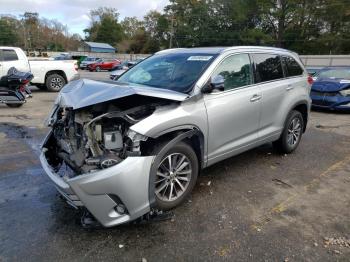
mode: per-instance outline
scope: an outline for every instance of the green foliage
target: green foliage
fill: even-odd
[[[151,11],[141,20],[135,17],[126,17],[120,22],[118,11],[113,8],[101,7],[90,11],[90,26],[84,30],[86,40],[107,43],[119,48],[122,52],[145,53],[152,53],[165,48],[174,47],[253,45],[279,46],[293,50],[301,54],[350,54],[350,7],[349,0],[169,0],[169,4],[164,8],[164,12]],[[75,50],[80,41],[78,36],[69,36],[67,27],[54,20],[40,19],[38,13],[25,13],[20,20],[13,17],[0,17],[0,45],[15,45],[27,48],[49,48],[53,50]]]
[[[100,7],[100,8],[90,11],[91,24],[90,28],[84,30],[86,35],[86,39],[91,41],[107,43],[113,46],[116,46],[118,42],[122,40],[124,36],[122,27],[120,23],[118,22],[119,14],[116,9],[104,7]]]
[[[0,45],[10,45],[17,42],[18,40],[18,36],[15,30],[15,28],[13,24],[9,19],[4,18],[0,18]]]

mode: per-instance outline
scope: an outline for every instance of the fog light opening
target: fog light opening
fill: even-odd
[[[125,206],[122,204],[118,204],[118,205],[114,207],[115,211],[120,214],[122,215],[126,214],[126,210],[127,211]]]
[[[118,214],[123,215],[128,214],[128,211],[126,207],[118,196],[111,194],[109,194],[109,197],[116,203],[116,207],[115,205],[114,209]]]

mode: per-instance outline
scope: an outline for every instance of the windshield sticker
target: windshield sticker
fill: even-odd
[[[186,60],[189,61],[208,61],[214,56],[191,56]]]

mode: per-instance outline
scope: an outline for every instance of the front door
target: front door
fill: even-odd
[[[260,102],[261,96],[261,91],[258,85],[253,85],[253,74],[250,59],[248,54],[235,54],[225,58],[213,73],[212,78],[219,74],[225,78],[224,91],[215,91],[209,94],[204,94],[204,99],[207,111],[209,135],[208,136],[208,165],[212,164],[242,151],[256,142],[258,138],[259,123],[261,106]]]

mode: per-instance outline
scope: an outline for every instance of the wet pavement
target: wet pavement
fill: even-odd
[[[297,151],[288,156],[276,154],[269,144],[219,163],[203,171],[191,196],[186,203],[174,210],[174,219],[161,222],[125,225],[107,229],[84,229],[80,224],[80,213],[61,200],[52,184],[41,169],[38,158],[38,147],[47,131],[42,124],[57,94],[34,91],[34,98],[20,109],[10,109],[0,105],[0,261],[46,261],[50,260],[69,261],[142,261],[142,257],[148,261],[211,261],[215,260],[246,261],[350,261],[350,247],[341,244],[325,242],[324,238],[350,238],[350,115],[319,112],[312,112],[310,125]]]

